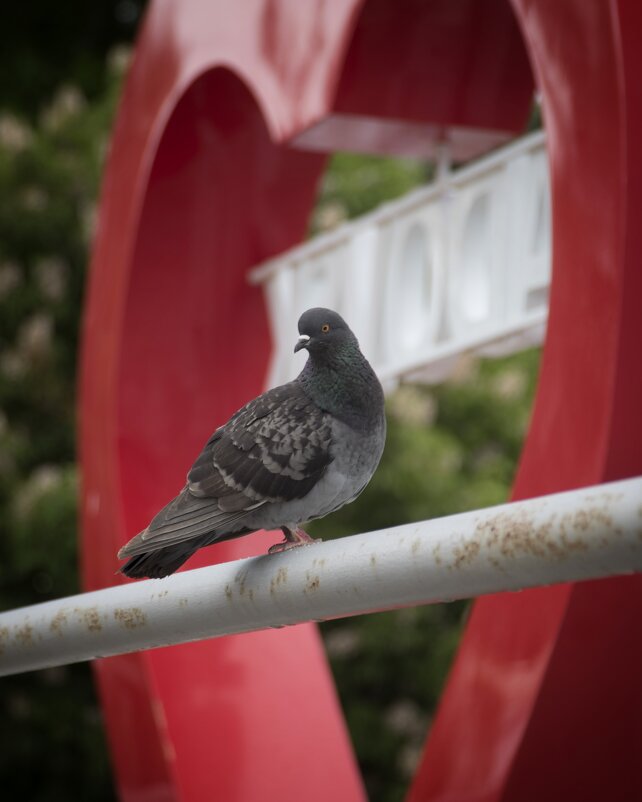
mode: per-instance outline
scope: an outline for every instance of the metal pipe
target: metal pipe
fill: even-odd
[[[272,555],[266,555],[189,571],[164,579],[132,583],[0,613],[0,676],[52,666],[206,638],[403,607],[461,599],[491,593],[642,571],[642,477],[354,536]]]

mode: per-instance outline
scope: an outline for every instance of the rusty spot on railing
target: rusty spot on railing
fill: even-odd
[[[318,589],[320,585],[320,578],[318,575],[312,576],[310,572],[306,572],[306,577],[307,581],[306,586],[304,589],[304,593],[310,592],[314,591]]]
[[[0,655],[4,653],[5,647],[9,638],[9,631],[8,627],[2,626],[4,627],[0,627]]]
[[[272,579],[270,585],[270,593],[273,595],[277,589],[281,584],[286,584],[288,577],[288,570],[286,567],[282,567],[277,570],[275,575]]]
[[[235,583],[239,585],[239,592],[240,596],[244,596],[246,588],[246,581],[248,570],[246,567],[239,570],[236,574],[234,579]]]
[[[458,569],[467,564],[472,563],[479,553],[481,547],[479,542],[475,540],[469,540],[462,545],[454,548],[454,554],[455,558],[454,563],[454,567]]]
[[[74,611],[83,625],[91,632],[98,632],[102,630],[102,622],[97,607],[93,607],[84,609],[76,607]]]
[[[23,646],[27,646],[33,644],[33,627],[27,622],[22,626],[17,628],[14,635],[14,639],[17,644]]]
[[[50,623],[50,630],[59,636],[63,635],[62,627],[67,624],[68,620],[66,611],[64,609],[60,609],[53,618]]]
[[[621,529],[615,526],[607,508],[596,503],[591,503],[586,506],[559,516],[554,513],[539,523],[533,515],[523,510],[499,513],[477,523],[474,538],[454,548],[453,568],[459,568],[471,562],[480,555],[485,556],[495,567],[502,568],[502,562],[514,559],[521,554],[529,554],[535,557],[563,560],[573,553],[586,552],[590,547],[584,536],[592,530],[599,529],[603,534],[599,544],[605,548],[611,539],[621,534]]]
[[[114,610],[114,618],[120,625],[126,629],[132,630],[145,625],[147,622],[147,618],[144,612],[138,607],[133,607],[129,608],[118,608]]]

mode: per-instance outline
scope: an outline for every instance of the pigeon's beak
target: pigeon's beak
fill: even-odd
[[[294,353],[296,353],[300,350],[307,347],[310,339],[309,335],[300,335],[299,339],[296,344],[294,348]]]

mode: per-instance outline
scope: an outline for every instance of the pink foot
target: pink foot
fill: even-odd
[[[303,530],[297,527],[293,530],[288,527],[283,526],[282,530],[285,536],[285,540],[272,546],[268,550],[269,554],[281,552],[294,548],[314,543],[321,542],[320,539],[313,539]]]

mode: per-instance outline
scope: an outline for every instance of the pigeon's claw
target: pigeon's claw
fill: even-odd
[[[281,527],[285,536],[285,540],[272,546],[268,550],[269,555],[305,545],[321,542],[321,539],[313,539],[303,530],[298,527],[292,528],[285,526]]]

